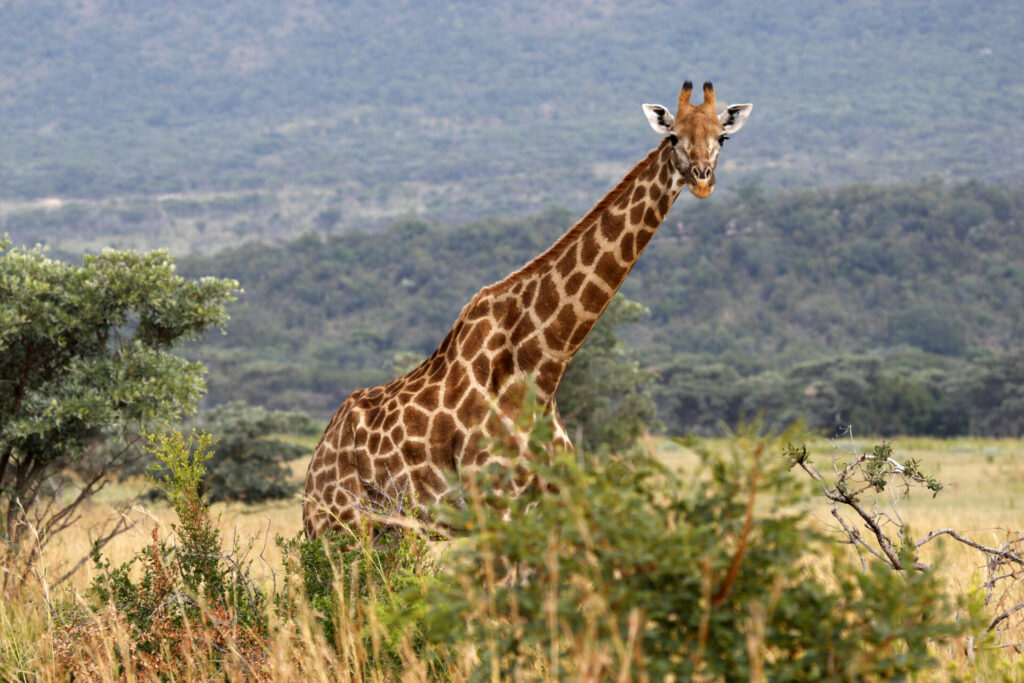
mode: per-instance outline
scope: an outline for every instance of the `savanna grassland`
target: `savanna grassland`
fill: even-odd
[[[1024,444],[1021,440],[964,438],[944,440],[906,437],[893,440],[896,457],[919,459],[922,469],[937,476],[947,486],[935,499],[922,489],[898,503],[898,510],[917,538],[936,529],[953,528],[983,545],[998,546],[1009,531],[1024,528],[1024,506],[1020,504],[1024,471]],[[122,501],[134,499],[146,485],[139,477],[118,483],[97,496],[74,530],[48,551],[37,574],[20,590],[13,591],[3,606],[0,633],[0,651],[21,661],[8,661],[7,676],[20,664],[30,679],[61,680],[67,674],[64,647],[44,606],[68,600],[97,607],[89,588],[97,570],[88,562],[65,584],[49,588],[49,582],[89,552],[89,529],[104,523]],[[282,628],[274,617],[259,670],[227,669],[230,678],[282,678],[316,671],[315,680],[340,680],[394,676],[396,670],[386,670],[358,637],[333,647],[316,634],[316,614],[307,607],[292,615],[293,629]],[[295,537],[301,528],[299,501],[294,499],[259,504],[217,503],[209,509],[226,547],[246,547],[254,578],[268,591],[282,591],[283,557],[274,536]],[[994,645],[1024,642],[1024,629],[1019,621],[969,660],[961,638],[930,649],[940,665],[927,678],[965,677],[975,680],[1006,680],[1022,673],[1020,655]],[[984,558],[976,551],[957,542],[930,543],[920,557],[935,566],[940,587],[948,596],[962,596],[976,590],[984,578]],[[142,521],[106,547],[104,553],[116,566],[152,543],[153,533],[170,538],[178,521],[167,502],[153,502],[136,505],[129,513]],[[675,441],[659,437],[644,437],[641,445],[667,466],[681,472],[683,481],[699,467],[700,455]],[[118,630],[113,627],[98,640],[109,649],[92,652],[95,680],[118,680],[115,652]],[[848,455],[871,441],[819,440],[809,443],[814,459],[826,464],[833,454]],[[804,524],[838,538],[825,505],[811,493]],[[995,596],[985,618],[1024,600],[1024,589],[1018,581],[1010,592]],[[430,666],[411,652],[401,671],[404,680],[422,680]],[[813,567],[821,581],[832,582],[827,555],[805,554],[800,561]],[[435,544],[430,552],[444,573],[451,551],[449,543]],[[341,625],[348,619],[364,624],[365,615],[353,605],[335,620]],[[304,457],[290,464],[297,481],[305,467]],[[713,450],[729,448],[729,440],[714,440],[706,444]],[[760,500],[757,514],[768,514],[771,500]],[[889,494],[878,495],[880,507],[891,510]],[[567,671],[587,658],[578,652],[580,659],[565,666]],[[464,680],[455,668],[448,673],[453,680]],[[541,669],[536,669],[536,678],[551,678]],[[793,470],[790,476],[800,478],[800,471]],[[296,438],[309,446],[310,438]],[[849,546],[841,551],[853,555]]]
[[[945,440],[919,437],[899,437],[891,441],[899,457],[919,459],[927,470],[948,486],[934,498],[927,492],[918,492],[898,504],[902,514],[918,533],[950,526],[989,545],[995,544],[1002,530],[1024,529],[1024,441],[1009,439],[959,438]],[[213,504],[211,510],[226,537],[259,538],[270,541],[264,544],[267,569],[280,568],[280,557],[272,541],[275,535],[294,536],[301,530],[301,504],[295,499],[248,505],[235,502]],[[113,541],[106,552],[113,561],[123,561],[149,539],[153,525],[158,523],[168,532],[174,520],[173,511],[166,503],[145,503],[137,508],[144,520],[137,529]],[[94,500],[94,504],[80,526],[84,532],[92,525],[100,523],[123,501],[133,499],[148,485],[137,477],[113,485]],[[642,444],[666,465],[684,472],[693,467],[699,457],[694,451],[662,437],[645,437]],[[90,545],[87,533],[73,533],[47,558],[47,564],[55,569],[88,554]],[[822,440],[813,444],[813,452],[820,457],[849,454],[853,447],[848,440]],[[967,550],[948,543],[949,558],[963,560],[959,579],[969,579],[968,568],[976,558]],[[297,488],[308,462],[306,458],[290,462]],[[88,585],[90,573],[87,565],[77,574],[73,583],[81,589]],[[815,506],[811,506],[812,517],[824,524],[830,523]],[[858,437],[856,445],[863,448],[872,442]],[[311,443],[310,438],[290,437],[298,442]]]
[[[667,2],[367,3],[230,1],[13,0],[0,9],[0,469],[0,680],[868,680],[917,679],[1024,680],[1023,539],[985,605],[985,556],[948,536],[926,544],[916,558],[935,569],[901,574],[865,558],[878,548],[868,533],[859,555],[802,466],[811,460],[823,474],[886,439],[898,460],[932,476],[894,505],[902,476],[880,457],[862,466],[874,483],[856,494],[890,536],[906,522],[914,539],[945,528],[992,548],[1024,530],[1024,88],[1019,0],[826,3]],[[480,481],[465,491],[466,509],[436,511],[454,542],[412,533],[343,536],[321,544],[300,540],[300,480],[323,423],[346,394],[400,375],[434,350],[472,295],[540,254],[657,142],[641,116],[640,102],[673,104],[682,80],[714,80],[720,103],[753,102],[751,123],[724,148],[714,197],[680,199],[563,377],[557,401],[580,455],[527,463],[551,491],[510,502]],[[192,426],[221,438],[200,486],[196,450],[171,441],[147,454],[131,445],[155,428],[163,436]],[[778,434],[794,423],[849,439],[812,438],[804,455],[736,428],[752,420]],[[155,458],[177,474],[155,485],[140,473]],[[101,537],[119,518],[134,526],[104,545]],[[1019,605],[988,637],[985,626]],[[552,441],[536,420],[538,444]]]

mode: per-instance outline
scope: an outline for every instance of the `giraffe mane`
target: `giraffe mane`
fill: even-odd
[[[630,187],[639,175],[643,173],[669,143],[667,137],[624,176],[616,186],[611,190],[559,239],[544,252],[507,277],[480,290],[479,294],[491,294],[512,286],[525,277],[529,276],[544,268],[561,256],[569,245]]]

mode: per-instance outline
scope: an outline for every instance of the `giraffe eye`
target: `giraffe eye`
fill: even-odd
[[[719,136],[718,141],[720,147],[723,146],[725,141],[729,139],[729,136],[726,134],[722,134],[724,135]]]

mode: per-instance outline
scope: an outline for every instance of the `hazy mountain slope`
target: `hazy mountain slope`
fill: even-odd
[[[683,78],[714,79],[722,99],[756,103],[751,123],[724,152],[719,184],[726,188],[756,178],[768,187],[911,179],[938,172],[951,178],[1018,179],[1024,174],[1024,71],[1020,70],[1024,16],[1017,2],[841,2],[812,6],[792,0],[761,5],[741,2],[629,3],[525,0],[517,3],[396,2],[373,8],[366,3],[233,1],[119,2],[112,0],[10,0],[0,5],[0,198],[85,197],[246,190],[277,191],[284,186],[307,185],[333,190],[316,196],[320,210],[337,211],[334,228],[407,208],[447,219],[533,210],[550,201],[581,210],[656,141],[639,111],[641,101],[671,103]],[[0,213],[11,216],[27,206],[7,203]],[[117,228],[127,233],[145,229],[128,221]]]

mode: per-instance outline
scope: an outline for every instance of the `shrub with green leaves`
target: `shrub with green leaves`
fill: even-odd
[[[284,558],[283,590],[275,596],[279,613],[293,621],[301,611],[300,600],[313,609],[326,640],[339,652],[354,649],[351,640],[358,642],[357,648],[377,669],[397,672],[401,666],[403,649],[423,647],[422,639],[416,639],[416,626],[423,617],[429,587],[435,585],[438,568],[427,537],[417,529],[379,526],[332,532],[311,541],[301,533],[292,539],[277,538]]]
[[[126,625],[132,643],[119,653],[120,657],[130,660],[131,669],[163,675],[174,668],[178,657],[188,660],[198,652],[207,653],[208,659],[189,662],[207,661],[212,672],[229,660],[247,670],[250,661],[261,656],[261,640],[265,634],[264,594],[250,579],[250,563],[244,559],[245,547],[223,551],[219,531],[214,527],[201,492],[213,438],[205,432],[184,437],[175,429],[159,435],[148,434],[147,450],[158,460],[150,479],[170,501],[179,521],[173,527],[177,537],[176,545],[159,538],[159,527],[154,527],[152,544],[116,568],[95,549],[94,556],[96,575],[91,588],[99,607],[112,608],[114,613],[100,611],[95,618],[120,621]]]
[[[210,502],[233,500],[250,503],[270,499],[291,497],[299,491],[299,484],[291,479],[286,463],[309,454],[307,448],[278,438],[283,434],[309,433],[316,428],[309,416],[298,411],[271,411],[259,406],[252,406],[240,401],[234,401],[216,407],[202,414],[198,422],[208,431],[218,435],[205,479],[205,491]]]
[[[581,464],[579,456],[556,452],[522,465],[526,473],[545,483],[514,500],[501,493],[506,472],[488,471],[467,484],[463,496],[468,505],[441,510],[439,518],[461,538],[452,551],[448,570],[426,596],[427,608],[418,627],[439,674],[451,670],[470,677],[580,676],[611,678],[623,673],[651,678],[774,679],[893,678],[928,669],[934,663],[927,644],[963,631],[933,572],[899,574],[875,564],[865,574],[802,523],[799,503],[804,499],[781,454],[782,444],[747,433],[735,437],[724,455],[691,444],[703,458],[697,470],[682,478],[644,454]],[[538,431],[550,418],[534,413]]]
[[[24,573],[46,543],[70,525],[78,508],[134,458],[135,450],[127,447],[139,429],[192,413],[204,390],[204,365],[173,354],[175,347],[227,322],[226,305],[239,289],[234,280],[212,278],[186,279],[176,273],[172,257],[164,250],[146,254],[109,250],[82,258],[81,264],[66,263],[48,258],[42,249],[12,248],[8,239],[0,236],[0,546],[8,545],[19,558],[17,572]],[[105,450],[96,447],[106,440],[112,448]],[[80,491],[75,497],[64,494],[70,488]]]

